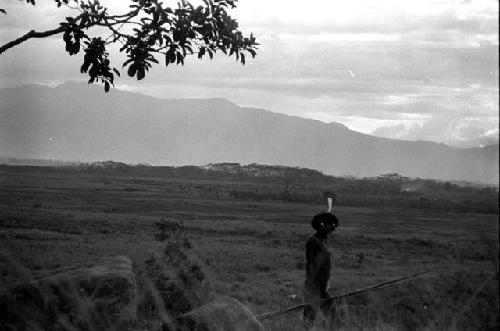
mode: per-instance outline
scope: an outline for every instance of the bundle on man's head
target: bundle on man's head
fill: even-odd
[[[321,232],[326,231],[331,231],[335,230],[336,227],[338,227],[339,222],[337,218],[333,213],[328,212],[324,212],[322,213],[316,214],[311,221],[311,226],[312,226],[314,230]]]

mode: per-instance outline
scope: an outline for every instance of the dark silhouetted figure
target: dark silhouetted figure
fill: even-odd
[[[315,215],[312,220],[311,224],[316,233],[311,236],[307,241],[305,246],[306,252],[306,278],[304,286],[304,298],[306,302],[317,301],[328,298],[328,294],[331,265],[331,252],[327,242],[328,236],[338,225],[338,218],[330,212],[326,212]],[[325,316],[331,316],[333,312],[332,302],[325,302],[320,304],[313,304],[304,308],[304,320],[307,323],[313,323],[320,309]]]

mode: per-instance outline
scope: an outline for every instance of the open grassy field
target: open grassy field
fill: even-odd
[[[325,204],[267,200],[240,200],[231,196],[229,186],[250,189],[273,184],[246,178],[211,178],[201,179],[91,174],[73,171],[48,171],[43,168],[23,168],[8,167],[0,169],[0,237],[3,260],[15,261],[10,267],[2,268],[2,288],[6,287],[37,270],[95,261],[107,256],[128,255],[139,272],[145,268],[145,261],[161,251],[163,244],[154,238],[158,232],[157,221],[177,222],[192,245],[190,253],[202,266],[213,292],[232,296],[247,305],[256,314],[299,303],[305,274],[304,243],[313,232],[308,223],[314,214],[325,210]],[[334,211],[340,220],[340,226],[330,239],[334,252],[332,283],[336,294],[432,268],[441,268],[435,272],[401,285],[344,300],[338,304],[336,326],[341,329],[384,329],[475,330],[498,329],[498,239],[499,222],[497,214],[441,213],[414,209],[334,206]],[[303,330],[299,311],[264,321],[269,330]]]

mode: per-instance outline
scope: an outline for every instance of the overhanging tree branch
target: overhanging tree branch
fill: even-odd
[[[122,45],[119,52],[124,52],[128,59],[123,63],[123,67],[127,67],[127,74],[141,81],[153,64],[159,64],[154,54],[164,56],[166,66],[173,64],[183,65],[186,55],[196,55],[200,59],[207,55],[211,58],[219,51],[230,57],[234,56],[239,63],[245,64],[246,60],[245,53],[249,53],[254,58],[258,44],[252,34],[246,38],[239,29],[237,21],[228,15],[227,9],[235,7],[236,0],[203,0],[204,4],[196,7],[186,0],[179,0],[176,8],[166,6],[159,0],[129,0],[131,11],[124,14],[109,14],[107,8],[102,5],[99,0],[54,0],[58,6],[65,5],[80,11],[80,15],[74,18],[69,17],[55,29],[39,32],[33,30],[18,38],[0,47],[0,54],[32,38],[43,38],[62,33],[67,52],[71,55],[78,54],[83,48],[84,56],[80,71],[89,75],[89,83],[102,82],[106,93],[114,82],[114,75],[119,75],[119,70],[111,66],[106,46],[118,42]],[[104,40],[100,35],[92,37],[89,34],[95,27],[108,28],[109,34]],[[27,0],[27,2],[35,5],[35,0]],[[121,28],[126,26],[130,27],[123,32]]]
[[[64,29],[66,28],[60,27],[59,28],[42,32],[37,32],[33,30],[18,38],[1,46],[0,49],[0,54],[1,54],[7,50],[24,42],[32,38],[43,38],[47,37],[61,33],[66,30]]]
[[[32,30],[20,37],[12,41],[0,46],[0,54],[4,53],[5,51],[22,43],[30,39],[35,38],[44,38],[52,36],[66,31],[67,27],[61,25],[60,27],[55,29],[39,32]],[[80,19],[82,15],[77,17],[72,21],[76,21]]]

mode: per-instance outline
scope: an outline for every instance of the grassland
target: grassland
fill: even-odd
[[[326,208],[320,201],[299,202],[257,198],[240,199],[232,193],[235,188],[247,192],[257,192],[262,189],[282,189],[279,181],[234,177],[219,177],[201,178],[88,173],[61,169],[2,167],[0,171],[0,197],[1,283],[3,289],[39,270],[95,261],[107,256],[126,255],[131,258],[138,273],[145,269],[145,261],[162,251],[162,244],[154,238],[158,231],[156,222],[179,222],[183,231],[193,246],[190,253],[201,265],[215,294],[232,296],[247,305],[256,314],[299,303],[304,275],[304,243],[312,232],[308,222],[314,214]],[[338,304],[335,326],[340,329],[471,330],[498,329],[498,214],[448,213],[419,209],[378,207],[355,207],[338,205],[333,208],[341,223],[340,228],[332,235],[331,242],[334,252],[332,283],[334,293],[341,293],[423,270],[441,268],[436,272],[398,286],[344,300]],[[299,311],[263,322],[269,330],[303,330]]]

